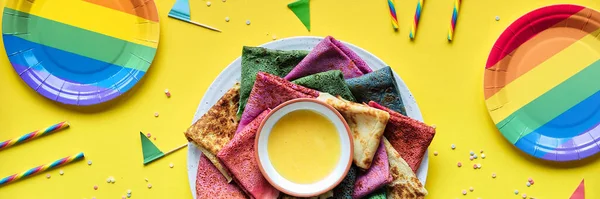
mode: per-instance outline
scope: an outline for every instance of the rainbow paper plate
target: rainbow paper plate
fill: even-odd
[[[535,10],[521,17],[510,25],[501,35],[494,45],[488,58],[485,73],[484,91],[487,107],[494,123],[507,140],[521,150],[535,157],[552,161],[566,161],[579,160],[594,155],[600,151],[600,40],[600,13],[591,9],[575,5],[552,5]]]
[[[82,106],[97,104],[111,100],[131,89],[145,74],[155,56],[159,38],[159,18],[154,0],[8,0],[4,9],[2,24],[3,41],[9,60],[17,73],[31,88],[49,99],[66,104]]]

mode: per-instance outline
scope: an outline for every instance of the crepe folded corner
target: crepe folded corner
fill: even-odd
[[[358,171],[358,169],[355,165],[351,165],[351,166],[347,174],[340,184],[333,189],[333,199],[352,199],[352,197],[354,189],[354,184],[355,184]]]
[[[291,82],[293,83],[323,92],[328,93],[334,96],[340,96],[345,99],[351,101],[356,101],[350,90],[348,86],[344,80],[342,72],[339,70],[331,70],[324,72],[318,73],[297,79]]]
[[[258,129],[260,124],[270,111],[270,109],[266,109],[241,131],[234,136],[232,140],[223,147],[219,152],[217,156],[229,170],[233,175],[235,181],[240,185],[243,190],[254,198],[259,199],[271,199],[279,197],[279,191],[272,186],[264,177],[259,169],[259,165],[255,157],[255,150],[254,145]]]
[[[259,72],[256,77],[256,81],[249,97],[247,105],[241,118],[240,123],[237,129],[237,132],[241,131],[244,127],[252,121],[262,112],[267,109],[274,108],[284,102],[298,98],[314,98],[318,97],[319,93],[318,91],[294,84],[286,80],[275,75]]]
[[[406,162],[401,156],[394,148],[386,138],[383,138],[384,143],[388,157],[389,162],[390,166],[390,171],[392,175],[393,181],[387,185],[386,192],[389,199],[423,199],[428,193],[427,191]]]
[[[391,68],[388,66],[359,77],[345,80],[352,93],[358,102],[364,103],[368,103],[369,101],[373,101],[391,109],[404,115],[406,115],[406,111],[394,76]]]
[[[328,36],[318,44],[314,48],[290,73],[285,76],[285,79],[289,80],[293,80],[316,73],[332,70],[341,70],[345,79],[361,76],[372,71],[370,68],[358,55],[343,44],[332,37]]]
[[[401,114],[376,103],[371,101],[369,102],[369,106],[388,112],[390,114],[390,118],[385,130],[384,135],[407,163],[415,174],[419,167],[426,151],[435,135],[435,128],[424,123]]]
[[[389,164],[386,150],[382,139],[379,143],[377,151],[373,160],[373,164],[367,171],[363,173],[358,175],[354,188],[353,198],[356,199],[362,198],[368,195],[383,187],[392,181],[392,176],[390,172],[390,166]]]
[[[207,198],[222,199],[245,199],[247,198],[244,192],[234,183],[228,183],[227,179],[224,178],[213,164],[203,155],[201,155],[198,166],[196,182],[196,198],[201,199]]]
[[[285,51],[283,50],[274,50],[261,47],[252,47],[244,46],[242,51],[241,70],[242,70],[241,77],[240,104],[237,115],[240,117],[244,110],[246,103],[256,79],[257,72],[266,72],[281,77],[283,77],[289,73],[310,51],[296,50]]]
[[[231,140],[234,135],[238,125],[238,120],[236,116],[237,108],[239,104],[239,94],[240,84],[238,82],[229,90],[198,120],[194,124],[190,126],[184,134],[188,140],[194,143],[203,153],[210,160],[229,182],[233,179],[231,176],[215,156],[222,147]]]
[[[378,147],[390,115],[386,112],[369,106],[348,101],[343,99],[334,97],[327,93],[321,93],[317,99],[322,101],[332,106],[342,114],[349,126],[353,136],[354,142],[354,148],[353,161],[358,167],[365,170],[370,168],[373,158]]]

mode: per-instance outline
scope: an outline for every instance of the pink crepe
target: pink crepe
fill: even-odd
[[[375,154],[373,162],[370,168],[365,172],[359,174],[356,181],[354,186],[354,190],[352,198],[356,199],[361,198],[377,190],[391,182],[392,182],[393,178],[390,171],[389,163],[386,150],[382,138]]]
[[[234,183],[228,183],[227,180],[213,164],[203,154],[200,159],[197,172],[196,187],[196,198],[201,199],[207,198],[224,199],[245,199],[247,198],[243,191]]]
[[[294,84],[280,77],[270,74],[262,72],[259,72],[247,102],[245,109],[243,113],[236,132],[240,132],[243,128],[257,117],[260,113],[269,108],[274,108],[284,102],[298,98],[315,98],[319,96],[319,92],[305,87]]]
[[[390,115],[384,134],[393,147],[408,164],[415,173],[416,173],[428,148],[432,141],[436,133],[435,128],[417,120],[410,118],[372,101],[370,101],[367,105],[388,112]]]
[[[306,76],[331,70],[341,70],[345,79],[361,76],[364,74],[372,72],[371,68],[354,52],[343,44],[332,37],[328,36],[315,47],[285,78],[287,80],[294,80]]]
[[[259,168],[258,163],[255,158],[255,152],[254,145],[257,132],[260,124],[270,111],[270,109],[266,109],[240,132],[234,135],[231,141],[224,146],[218,153],[217,156],[229,170],[245,192],[257,199],[273,199],[278,197],[279,191],[269,184],[269,183],[263,176]]]

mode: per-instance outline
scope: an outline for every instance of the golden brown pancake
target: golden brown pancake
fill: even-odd
[[[428,193],[407,163],[393,147],[387,139],[383,137],[385,147],[388,155],[388,159],[390,166],[390,171],[392,175],[393,181],[387,185],[387,199],[423,199]]]
[[[197,121],[193,125],[189,127],[185,133],[186,138],[196,144],[206,156],[225,177],[229,183],[232,179],[231,176],[215,156],[219,152],[223,146],[231,140],[237,128],[239,122],[236,116],[239,103],[239,94],[240,84],[236,83],[233,87],[222,96],[215,105],[214,105]]]

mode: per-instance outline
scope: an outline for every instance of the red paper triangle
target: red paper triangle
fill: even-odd
[[[585,192],[584,181],[583,179],[577,188],[571,196],[570,199],[585,199]]]

